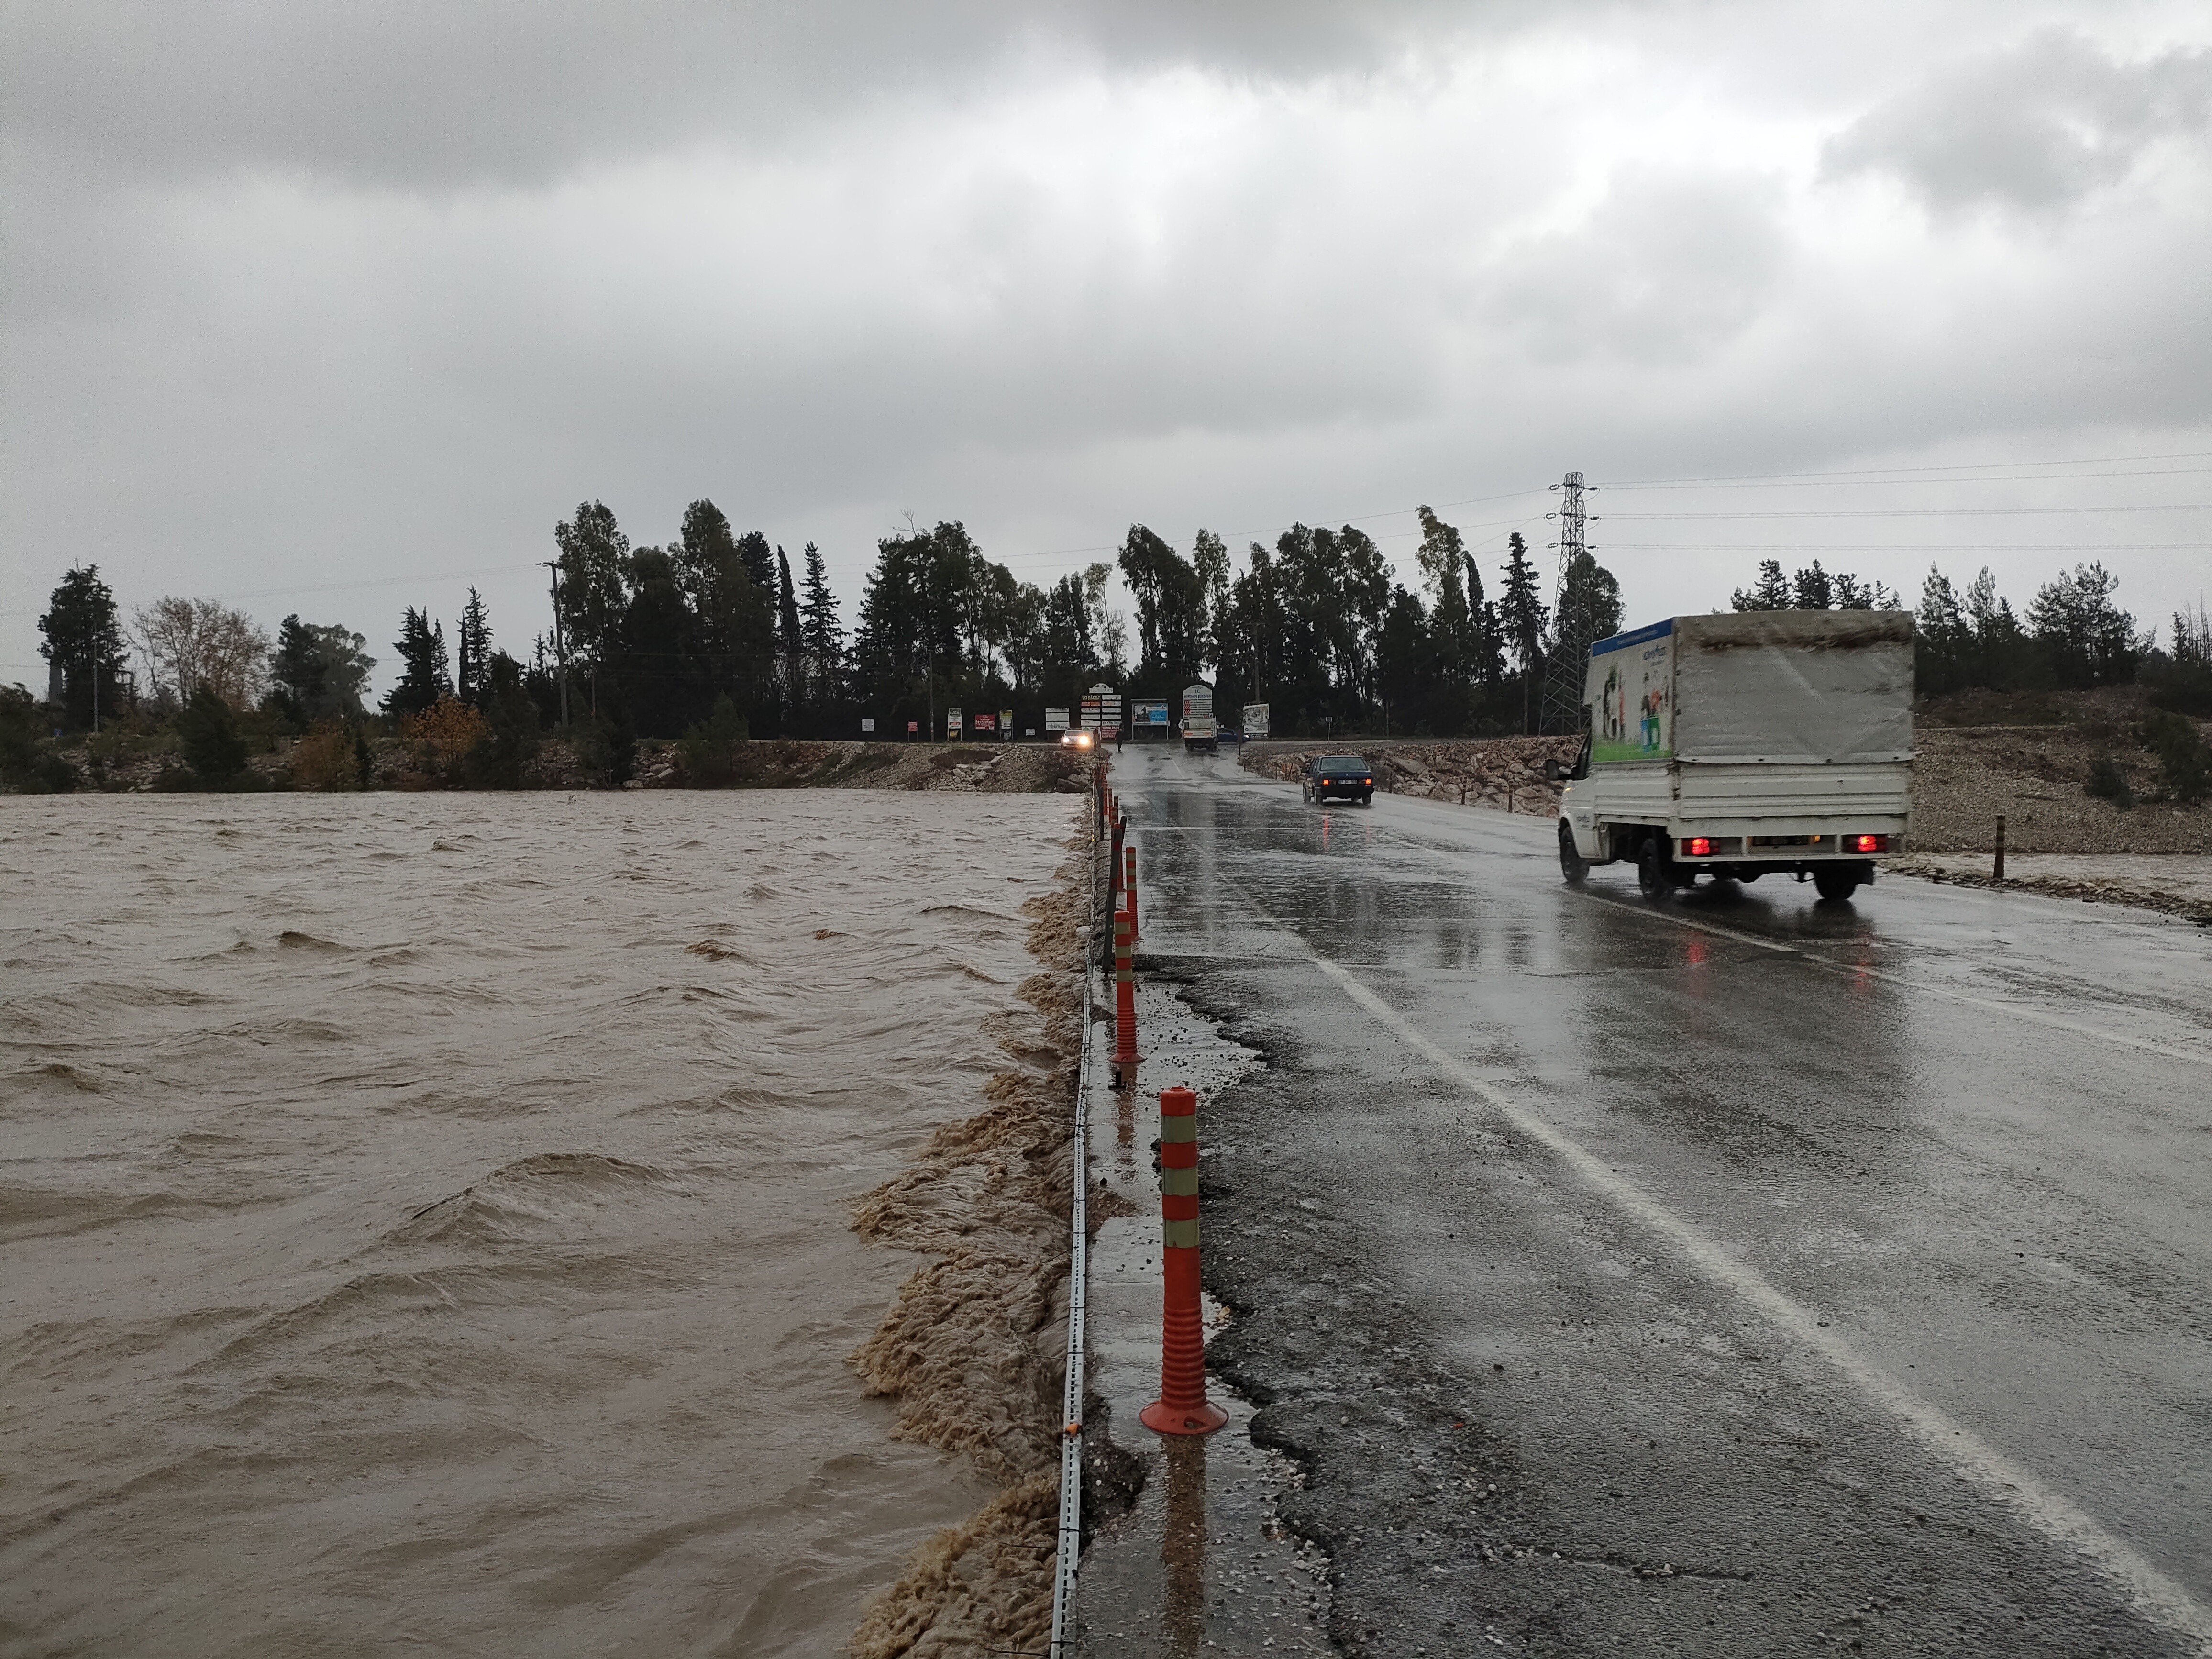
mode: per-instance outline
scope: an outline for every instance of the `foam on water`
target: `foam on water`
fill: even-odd
[[[854,1200],[906,1170],[940,1124],[968,1118],[1040,1022],[1016,990],[1030,971],[1021,907],[1048,889],[1076,809],[1065,797],[778,793],[56,799],[0,800],[0,1232],[9,1260],[0,1316],[0,1629],[26,1650],[144,1653],[838,1653],[869,1601],[942,1527],[973,1526],[996,1489],[940,1448],[892,1435],[899,1413],[848,1367],[922,1258],[850,1231]]]

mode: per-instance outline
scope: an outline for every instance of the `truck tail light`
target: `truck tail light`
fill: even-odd
[[[1686,839],[1683,844],[1684,852],[1687,856],[1697,857],[1709,856],[1712,849],[1712,843],[1710,838],[1699,836]]]
[[[1888,851],[1889,837],[1884,835],[1863,834],[1849,838],[1851,850],[1859,853],[1876,853]]]

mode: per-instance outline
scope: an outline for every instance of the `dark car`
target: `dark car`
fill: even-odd
[[[1302,784],[1303,798],[1310,802],[1322,802],[1334,796],[1358,801],[1361,805],[1370,805],[1374,790],[1374,772],[1366,759],[1357,756],[1326,755],[1318,757],[1310,764]]]

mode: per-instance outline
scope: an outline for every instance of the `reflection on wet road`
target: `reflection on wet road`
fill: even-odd
[[[1255,1431],[1298,1457],[1308,1480],[1282,1513],[1335,1558],[1334,1638],[1352,1650],[1452,1652],[1482,1632],[1559,1652],[1668,1642],[1692,1652],[1770,1651],[1837,1644],[2053,1653],[2195,1651],[2212,1636],[2212,939],[2163,917],[1895,879],[1838,906],[1774,878],[1646,906],[1620,867],[1573,891],[1559,879],[1550,822],[1379,797],[1373,809],[1320,809],[1219,759],[1133,750],[1115,768],[1148,872],[1145,952],[1190,978],[1189,1000],[1269,1060],[1207,1109],[1207,1281],[1237,1316],[1212,1362],[1261,1405]]]

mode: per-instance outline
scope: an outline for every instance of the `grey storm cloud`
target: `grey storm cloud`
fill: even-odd
[[[2067,208],[2125,177],[2148,147],[2165,138],[2201,137],[2212,121],[2212,52],[2172,50],[2134,62],[2121,62],[2078,32],[2049,28],[2014,46],[1948,64],[1854,122],[1828,143],[1824,160],[1831,177],[1861,172],[1886,172],[1905,181],[1937,210],[1994,206],[2033,213]]]
[[[0,155],[10,207],[0,268],[0,682],[36,673],[32,618],[69,559],[98,559],[128,604],[167,592],[257,596],[271,624],[291,608],[386,639],[402,602],[452,609],[480,570],[505,640],[526,641],[554,520],[601,497],[641,543],[661,539],[699,495],[793,549],[818,540],[848,599],[898,514],[961,519],[1022,577],[1050,579],[1143,520],[1177,539],[1536,489],[1571,465],[1601,477],[1757,472],[1936,456],[2211,449],[2212,317],[2192,277],[2212,258],[2202,16],[2166,0],[2129,6],[2131,47],[2111,45],[2087,0],[1821,0],[1808,4],[1143,0],[824,0],[811,6],[488,0],[122,5],[60,0],[0,8]],[[1706,550],[1640,559],[1626,534],[1606,544],[1639,612],[1704,559],[1723,599],[1745,562],[1711,526],[1686,527]],[[2031,224],[1957,222],[1975,203],[2033,210]],[[1844,181],[1898,175],[1943,212]],[[2094,234],[2049,208],[2103,190]],[[1492,550],[1528,511],[1495,507],[1475,534]]]
[[[14,144],[72,157],[84,167],[165,176],[228,167],[280,167],[386,185],[537,182],[583,161],[644,154],[696,139],[740,137],[757,143],[839,118],[854,101],[988,81],[1026,51],[1088,53],[1112,68],[1194,62],[1234,72],[1291,78],[1356,71],[1436,29],[1503,31],[1553,9],[1513,3],[1473,13],[1446,0],[1238,0],[1207,4],[1179,0],[810,0],[810,3],[717,3],[711,0],[509,0],[197,5],[72,0],[70,4],[10,6],[0,27],[4,129]]]
[[[1707,357],[1755,321],[1771,302],[1790,260],[1790,241],[1779,218],[1784,191],[1772,177],[1628,166],[1614,176],[1606,198],[1583,227],[1537,237],[1508,254],[1484,300],[1526,331],[1534,349],[1551,361],[1604,358],[1643,366],[1686,363]]]

